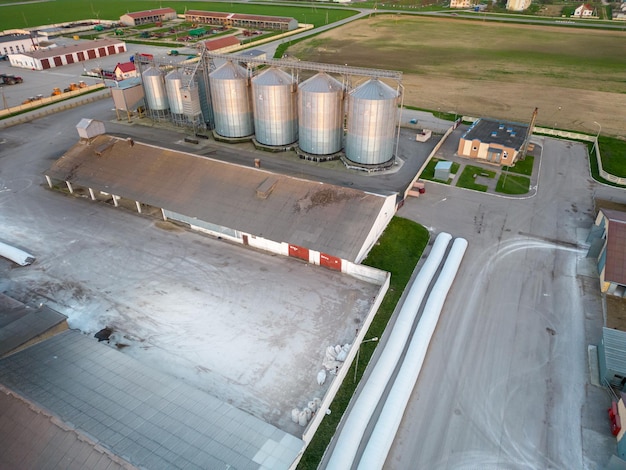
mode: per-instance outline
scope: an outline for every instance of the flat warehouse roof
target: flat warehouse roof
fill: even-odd
[[[102,47],[122,45],[126,44],[122,41],[111,39],[101,39],[99,40],[87,41],[69,45],[56,47],[48,49],[22,53],[24,55],[34,58],[40,59],[58,56],[91,49],[96,49]]]
[[[135,142],[132,146],[127,140],[107,135],[100,135],[88,143],[77,143],[45,173],[52,178],[99,190],[129,199],[278,242],[288,242],[355,262],[388,197],[353,189],[275,174],[263,170],[226,163],[195,155]],[[263,184],[272,179],[268,192],[263,189]]]

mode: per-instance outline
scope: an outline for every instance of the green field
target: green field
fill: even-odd
[[[171,7],[182,15],[186,9],[256,14],[260,15],[293,17],[299,21],[319,25],[333,22],[354,15],[356,11],[347,9],[328,9],[313,5],[307,7],[264,4],[233,3],[223,2],[195,2],[187,3],[172,1],[136,1],[114,0],[106,1],[98,0],[94,1],[78,0],[57,0],[47,2],[1,6],[5,4],[15,3],[16,0],[0,0],[0,30],[15,28],[21,28],[87,19],[119,20],[120,16],[128,12]]]

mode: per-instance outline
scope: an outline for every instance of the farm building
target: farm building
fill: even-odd
[[[506,7],[507,10],[516,11],[523,11],[530,7],[532,0],[507,0]]]
[[[127,62],[123,63],[118,63],[114,69],[115,79],[119,81],[138,76],[138,73],[133,62]]]
[[[450,3],[450,8],[471,8],[475,2],[474,0],[451,0]]]
[[[120,16],[120,23],[126,26],[134,26],[148,24],[176,19],[177,15],[176,11],[171,8],[162,8],[158,9],[128,13],[124,15]]]
[[[7,55],[33,51],[39,48],[40,36],[34,34],[22,34],[18,33],[16,34],[0,35],[0,55]]]
[[[228,27],[235,27],[251,29],[273,30],[290,31],[298,28],[298,22],[295,18],[242,14],[236,13],[214,12],[194,10],[190,10],[185,13],[185,21],[193,23],[206,24]]]
[[[212,40],[208,41],[207,40],[204,44],[208,51],[217,51],[235,46],[241,45],[239,39],[234,36],[225,36],[223,37]],[[226,50],[222,52],[227,52]]]
[[[9,59],[12,66],[37,70],[43,70],[98,58],[120,53],[126,52],[126,44],[122,41],[111,39],[97,39],[99,40],[87,41],[65,46],[55,47],[48,49],[9,55]]]
[[[528,129],[528,125],[484,119],[480,119],[476,121],[460,139],[457,152],[459,156],[480,160],[484,162],[502,165],[511,165],[517,160],[518,154],[524,142]]]
[[[395,194],[382,196],[357,190],[271,173],[260,169],[241,166],[187,153],[154,146],[101,133],[87,143],[78,143],[68,151],[45,172],[48,182],[63,182],[70,192],[83,192],[95,200],[110,200],[115,205],[142,211],[157,210],[166,218],[186,223],[192,228],[235,242],[280,254],[304,259],[309,262],[344,272],[354,263],[361,262],[387,225],[395,212]]]
[[[577,7],[572,15],[572,17],[581,18],[590,18],[595,16],[594,13],[595,10],[594,7],[588,4],[583,4],[578,7]]]
[[[626,287],[626,212],[608,209],[601,209],[598,214],[590,236],[592,240],[592,248],[596,247],[592,255],[597,256],[598,262],[597,266],[600,277],[600,287],[602,292],[614,293],[618,290],[624,291]]]

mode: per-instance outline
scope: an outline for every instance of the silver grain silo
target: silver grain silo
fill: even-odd
[[[148,67],[142,74],[142,79],[144,87],[146,101],[149,109],[157,111],[162,110],[167,110],[169,107],[162,73],[157,69],[153,67]]]
[[[214,115],[216,133],[222,136],[233,138],[251,136],[254,132],[251,92],[246,70],[232,62],[227,62],[209,74],[210,90]]]
[[[165,87],[170,110],[172,114],[183,114],[183,102],[181,90],[183,86],[183,74],[177,70],[173,70],[165,76]]]
[[[299,147],[304,151],[312,154],[323,155],[335,153],[341,150],[343,133],[343,105],[344,87],[339,81],[325,73],[318,74],[301,83],[298,92]]]
[[[345,150],[346,157],[353,162],[370,165],[385,163],[393,157],[395,140],[395,132],[397,120],[397,91],[377,79],[371,79],[351,91],[348,97],[347,128]]]
[[[287,145],[297,141],[297,113],[296,92],[297,86],[291,75],[281,70],[272,67],[252,78],[253,102],[255,133],[255,138],[259,143],[274,146]]]

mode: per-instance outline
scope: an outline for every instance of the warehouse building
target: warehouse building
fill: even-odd
[[[159,9],[128,13],[124,15],[120,16],[120,23],[126,26],[136,26],[146,24],[151,24],[176,19],[177,15],[175,10],[171,8],[161,8]]]
[[[45,174],[50,187],[59,182],[70,191],[143,213],[150,212],[187,224],[192,228],[233,242],[282,255],[295,257],[336,270],[350,273],[355,264],[362,261],[394,215],[396,195],[377,195],[358,190],[271,173],[251,166],[246,167],[103,134],[102,127],[91,121],[86,129],[84,124],[78,129],[82,140],[66,152]],[[226,155],[230,150],[218,149]],[[256,154],[251,154],[251,164]]]
[[[0,35],[0,55],[5,55],[29,52],[33,51],[39,48],[39,42],[41,38],[40,36],[33,34],[23,34],[18,33],[14,34]]]
[[[12,66],[37,70],[43,70],[70,64],[99,58],[115,54],[126,52],[126,44],[122,41],[111,39],[97,39],[99,40],[87,41],[48,49],[9,55],[9,59]]]
[[[294,30],[298,28],[298,22],[295,18],[242,14],[236,13],[214,12],[194,10],[190,10],[185,13],[185,21],[193,23],[207,24],[226,27],[236,27],[250,29],[289,31]]]
[[[517,159],[526,138],[529,125],[485,119],[479,119],[472,125],[460,139],[457,152],[460,156],[500,165],[512,165]]]
[[[598,258],[597,266],[600,278],[600,287],[602,292],[614,293],[619,290],[622,295],[626,290],[626,213],[621,211],[603,208],[598,213],[588,241],[591,241],[590,255]]]

